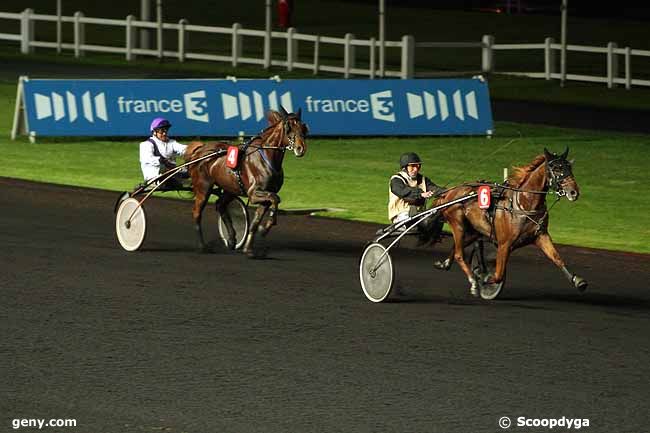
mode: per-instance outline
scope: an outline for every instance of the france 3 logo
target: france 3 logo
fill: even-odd
[[[209,122],[208,104],[206,91],[204,90],[188,93],[183,95],[184,99],[185,112],[187,119],[207,123]]]
[[[433,93],[423,91],[421,95],[408,92],[406,93],[409,115],[411,119],[427,115],[425,119],[430,120],[439,116],[440,121],[446,121],[450,115],[450,98],[454,116],[461,121],[465,121],[467,117],[475,119],[479,118],[475,92],[471,91],[462,96],[461,91],[457,90],[452,93],[451,98],[440,90],[438,90]]]
[[[476,94],[475,90],[468,92],[463,96],[460,90],[453,91],[450,96],[439,90],[431,92],[423,91],[419,94],[409,92],[405,93],[409,119],[414,119],[425,116],[427,120],[438,119],[442,122],[446,121],[452,113],[459,121],[465,121],[471,118],[478,120],[479,116]],[[370,94],[370,100],[371,114],[374,119],[390,122],[396,122],[395,106],[391,89],[380,92]]]
[[[99,120],[109,122],[106,93],[100,92],[94,95],[89,91],[85,91],[79,96],[67,90],[59,93],[53,91],[48,94],[34,93],[34,100],[37,120],[52,118],[57,122],[66,118],[71,124],[81,118],[91,123]],[[207,95],[205,90],[197,91],[183,94],[183,99],[130,99],[120,95],[116,99],[117,112],[126,114],[137,113],[166,114],[172,112],[180,113],[184,112],[187,119],[205,123],[209,123],[209,117]]]
[[[245,121],[254,116],[257,123],[265,117],[265,107],[278,111],[280,105],[289,112],[293,112],[293,105],[291,92],[285,92],[278,98],[278,93],[274,90],[267,94],[265,97],[260,93],[256,91],[252,91],[252,96],[240,91],[235,95],[225,93],[221,93],[221,99],[224,119],[227,120],[238,117]]]
[[[37,93],[34,94],[34,100],[37,120],[47,119],[51,117],[57,122],[65,118],[71,123],[76,121],[80,116],[84,118],[89,122],[94,123],[96,119],[108,122],[108,117],[106,105],[106,98],[103,92],[97,94],[93,96],[89,91],[84,92],[79,99],[71,91],[66,91],[62,94],[53,91],[48,95]]]
[[[122,96],[118,96],[116,102],[118,112],[124,114],[128,114],[132,113],[139,114],[145,113],[165,115],[171,113],[184,113],[186,118],[189,120],[206,123],[210,121],[209,114],[207,93],[204,89],[192,92],[186,93],[182,95],[182,99],[129,98]]]

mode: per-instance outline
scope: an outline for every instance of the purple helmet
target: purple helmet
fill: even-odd
[[[168,120],[164,118],[158,117],[153,120],[150,127],[151,132],[153,132],[157,129],[162,128],[170,128],[172,125]]]

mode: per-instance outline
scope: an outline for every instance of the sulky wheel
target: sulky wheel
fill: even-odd
[[[235,234],[235,241],[233,249],[239,249],[244,245],[249,228],[249,219],[246,205],[244,203],[239,197],[235,197],[227,204],[225,211],[230,218]],[[218,212],[218,226],[219,234],[226,246],[229,246],[228,238],[228,232],[227,227],[222,215]]]
[[[146,216],[143,208],[137,199],[131,197],[123,200],[119,203],[116,214],[115,226],[117,238],[121,246],[127,251],[135,251],[141,246],[145,238],[146,232]]]
[[[391,258],[384,246],[378,243],[371,243],[365,249],[361,258],[359,272],[361,285],[365,295],[371,302],[382,302],[389,296],[394,282],[394,271]]]

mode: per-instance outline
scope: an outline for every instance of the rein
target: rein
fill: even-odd
[[[511,190],[516,192],[520,192],[536,194],[541,194],[543,195],[557,193],[557,191],[553,191],[549,190],[545,191],[537,190],[528,190],[520,188],[510,186],[506,184],[500,184],[493,182],[476,182],[472,183],[464,183],[449,189],[450,190],[463,186],[467,186],[474,187],[486,185],[491,186],[498,188]]]

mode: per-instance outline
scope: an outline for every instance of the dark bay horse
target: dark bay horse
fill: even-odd
[[[485,209],[480,209],[477,201],[470,201],[448,207],[441,213],[450,226],[454,241],[453,255],[446,261],[446,270],[450,266],[452,257],[460,266],[470,282],[470,291],[473,296],[478,296],[477,282],[463,255],[463,248],[482,235],[497,245],[496,269],[485,283],[494,286],[503,284],[508,260],[512,250],[534,243],[564,274],[580,291],[586,290],[587,283],[584,279],[570,272],[556,249],[548,232],[549,215],[546,203],[546,197],[549,192],[557,193],[558,198],[565,197],[572,202],[577,200],[580,194],[579,187],[572,173],[572,161],[567,160],[568,148],[560,155],[550,153],[545,147],[544,154],[536,156],[532,162],[527,165],[515,168],[513,173],[501,188],[500,195],[493,203],[494,211],[492,215]],[[434,205],[438,205],[466,195],[476,190],[476,186],[461,186],[448,190]]]
[[[209,158],[189,166],[194,196],[194,203],[192,215],[200,249],[206,250],[201,227],[202,214],[214,185],[224,190],[217,202],[217,211],[221,213],[229,234],[229,246],[234,247],[235,234],[227,212],[222,212],[235,196],[247,196],[251,205],[259,205],[249,227],[249,231],[243,247],[243,252],[250,256],[254,256],[253,244],[255,235],[259,228],[261,234],[266,236],[272,225],[277,224],[277,211],[280,200],[278,193],[283,185],[284,177],[282,166],[285,151],[292,150],[297,158],[305,155],[308,127],[302,122],[300,109],[297,113],[287,113],[281,106],[281,111],[269,111],[267,118],[270,125],[247,143],[239,146],[239,158],[238,167],[232,169],[227,166],[225,151],[231,144],[223,142],[190,142],[184,155],[187,162],[218,150],[224,150],[222,155]],[[261,224],[268,210],[268,220]]]

